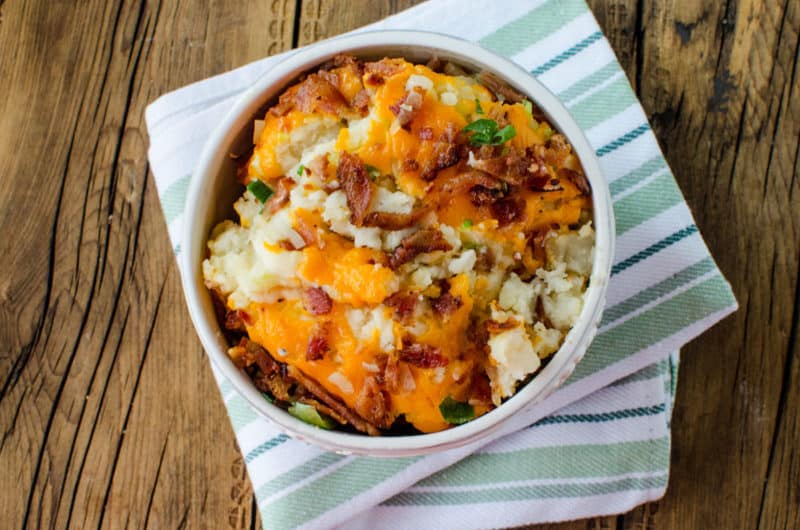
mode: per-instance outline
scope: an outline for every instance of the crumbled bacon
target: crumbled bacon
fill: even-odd
[[[317,246],[319,242],[317,231],[316,227],[309,224],[306,220],[299,216],[296,221],[295,228],[296,232],[300,235],[307,246]]]
[[[458,192],[469,189],[476,186],[480,186],[487,189],[500,191],[504,186],[501,182],[489,174],[483,171],[472,169],[468,169],[464,171],[460,171],[442,183],[441,188],[443,192]]]
[[[513,222],[522,220],[524,216],[524,205],[521,201],[511,198],[505,198],[493,203],[490,207],[492,214],[498,221],[500,227],[505,226]]]
[[[328,314],[332,308],[333,302],[329,295],[320,287],[308,287],[303,292],[303,304],[307,311],[314,315],[321,315]]]
[[[473,404],[492,405],[492,396],[490,382],[485,372],[481,369],[476,369],[473,373],[470,388],[470,403]]]
[[[398,292],[385,299],[383,303],[387,306],[393,308],[395,316],[402,320],[412,315],[419,299],[418,293],[412,291],[410,292]]]
[[[477,256],[475,266],[474,266],[476,271],[485,273],[490,271],[494,265],[494,255],[491,250],[487,247],[483,247],[476,252]]]
[[[268,353],[265,349],[255,342],[246,337],[242,337],[237,348],[241,348],[240,359],[246,367],[255,363],[264,374],[271,374],[276,373],[280,370],[280,366]]]
[[[499,322],[495,320],[490,319],[486,321],[486,328],[489,333],[493,334],[497,334],[507,330],[512,329],[518,326],[520,324],[513,318],[509,318],[503,322]]]
[[[477,79],[480,83],[491,90],[496,96],[500,97],[504,100],[513,103],[519,103],[527,98],[491,73],[486,71],[483,71],[478,74]]]
[[[387,230],[400,230],[408,228],[416,224],[422,216],[428,212],[428,208],[419,208],[407,214],[392,213],[386,212],[371,212],[364,217],[363,225],[370,227],[378,227]]]
[[[372,86],[378,86],[383,85],[385,81],[383,77],[376,73],[368,73],[365,78],[365,84]]]
[[[451,250],[451,246],[444,238],[442,234],[438,229],[428,228],[424,228],[404,238],[389,259],[389,264],[391,268],[395,269],[407,262],[412,260],[419,254],[440,250],[445,251]]]
[[[463,305],[462,301],[460,296],[453,296],[450,292],[450,284],[446,280],[442,280],[437,283],[440,289],[440,295],[431,301],[431,305],[435,312],[440,315],[445,316],[449,315]]]
[[[356,155],[342,151],[337,170],[337,177],[346,194],[348,206],[351,211],[351,222],[357,226],[362,226],[365,217],[371,201],[373,192],[373,185],[363,161]]]
[[[406,171],[415,171],[419,169],[419,164],[416,160],[412,159],[407,159],[403,161],[403,170]]]
[[[498,153],[496,149],[488,146],[483,146],[473,151],[473,157],[469,165],[478,170],[482,170],[496,178],[511,185],[517,186],[527,183],[535,189],[537,184],[550,181],[550,176],[543,158],[535,153],[530,148],[524,151],[512,147],[507,149],[505,153]]]
[[[421,108],[423,101],[423,91],[421,87],[414,87],[414,89],[406,92],[404,96],[394,104],[390,105],[390,109],[396,116],[396,121],[400,127],[406,128],[413,119],[417,112]]]
[[[283,177],[278,181],[273,194],[268,200],[266,204],[267,208],[270,213],[274,213],[283,207],[289,200],[289,195],[292,188],[294,187],[295,183],[291,178]]]
[[[559,171],[559,177],[567,179],[573,183],[583,195],[591,196],[591,188],[587,178],[584,174],[567,168],[561,168]]]
[[[453,143],[443,142],[436,142],[433,147],[434,152],[432,158],[425,166],[419,175],[423,180],[430,181],[436,178],[439,171],[457,164],[459,160],[459,149],[457,145]]]
[[[307,172],[310,171],[314,175],[324,180],[326,178],[327,170],[329,164],[328,153],[320,155],[311,160],[305,168]]]
[[[305,113],[322,112],[339,116],[348,109],[348,103],[336,87],[323,74],[315,73],[309,75],[306,79],[280,96],[278,103],[270,109],[270,113],[280,116],[284,115],[294,108]]]
[[[435,55],[429,59],[425,66],[431,70],[438,73],[442,72],[444,68],[445,62],[437,56]]]
[[[368,109],[370,101],[370,97],[366,89],[362,89],[354,96],[351,102],[351,107],[361,115],[364,116],[368,113]]]
[[[240,310],[230,310],[225,313],[224,327],[228,330],[239,332],[246,332],[246,325],[252,324],[249,314],[247,312]]]
[[[399,360],[421,368],[432,368],[446,366],[450,361],[441,354],[441,350],[437,347],[426,344],[422,344],[413,342],[408,343],[404,340],[403,348],[399,352]]]
[[[487,188],[481,185],[477,185],[470,188],[469,193],[471,203],[476,206],[483,206],[492,204],[501,198],[502,194],[501,190]]]
[[[364,69],[367,74],[376,74],[383,78],[390,77],[405,68],[404,60],[385,58],[381,60],[372,62],[368,62],[364,64]]]
[[[434,130],[430,127],[421,127],[417,133],[418,139],[425,141],[432,140],[434,136]]]
[[[286,369],[288,377],[298,382],[307,391],[326,405],[333,409],[357,430],[364,432],[372,436],[376,436],[381,433],[376,426],[363,418],[358,414],[349,408],[331,394],[315,380],[307,376],[298,369],[291,365],[287,365]]]
[[[306,358],[309,361],[315,361],[324,358],[325,354],[331,351],[328,339],[330,331],[330,322],[322,322],[316,324],[314,329],[307,345]]]
[[[394,419],[391,417],[389,395],[382,389],[375,376],[367,376],[356,400],[354,407],[357,413],[369,422],[381,428],[389,428]]]
[[[539,192],[550,192],[559,191],[563,189],[558,178],[552,178],[547,176],[543,178],[530,178],[527,183],[528,186],[531,190]]]

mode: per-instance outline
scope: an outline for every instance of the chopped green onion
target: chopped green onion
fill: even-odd
[[[532,117],[533,107],[532,108],[532,103],[528,100],[524,100],[523,99],[522,104],[528,114]]]
[[[313,406],[304,403],[294,402],[288,409],[289,413],[304,422],[325,429],[332,429],[336,424],[332,419],[319,413]]]
[[[262,397],[268,402],[272,404],[274,404],[275,403],[275,399],[273,397],[266,393],[261,393]]]
[[[475,242],[467,242],[462,244],[463,248],[467,249],[467,250],[471,249],[475,250],[480,249],[481,245]]]
[[[513,138],[516,134],[516,129],[510,124],[499,130],[493,137],[493,140],[495,145],[501,144],[506,142]]]
[[[480,114],[484,114],[484,112],[481,106],[480,101],[478,98],[475,98],[475,102],[476,106],[475,113]]]
[[[473,221],[470,219],[465,219],[462,224],[462,228],[465,229],[471,229],[473,225]]]
[[[260,180],[255,179],[250,182],[247,186],[247,190],[249,190],[256,198],[259,202],[264,203],[268,200],[273,193],[272,189]]]
[[[365,166],[370,176],[371,180],[375,181],[380,175],[381,177],[381,170],[376,167],[371,165],[367,165]]]
[[[468,133],[472,133],[468,140],[471,145],[500,145],[512,139],[516,134],[515,128],[510,124],[498,130],[498,125],[496,121],[489,119],[483,118],[475,121],[466,126],[463,131]]]
[[[297,170],[297,174],[298,176],[302,176],[304,174],[305,170],[306,169],[304,165],[300,164]]]
[[[471,420],[475,417],[473,406],[468,403],[460,402],[453,399],[452,397],[448,396],[440,403],[439,408],[443,418],[449,423],[459,425],[467,422]]]

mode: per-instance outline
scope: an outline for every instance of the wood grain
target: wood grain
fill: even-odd
[[[416,1],[251,0],[233,3],[192,0],[59,3],[11,0],[0,3],[0,225],[8,237],[0,239],[0,525],[4,528],[260,528],[246,471],[207,363],[188,318],[155,189],[146,161],[145,106],[160,94],[262,57],[353,29],[413,5]],[[799,3],[744,0],[704,4],[687,0],[594,0],[589,2],[638,94],[712,252],[733,285],[743,309],[685,348],[675,413],[671,478],[667,497],[624,515],[541,527],[559,529],[800,528],[800,281],[800,150]]]

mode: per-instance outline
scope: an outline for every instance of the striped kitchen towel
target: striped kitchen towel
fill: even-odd
[[[620,513],[664,494],[668,475],[671,407],[678,355],[671,353],[736,309],[736,301],[706,247],[661,152],[644,113],[584,0],[471,1],[433,0],[360,30],[407,29],[438,31],[473,40],[515,61],[531,72],[566,104],[594,147],[610,185],[617,221],[617,248],[604,319],[589,352],[565,385],[544,401],[519,414],[490,440],[424,458],[382,459],[336,455],[290,439],[252,411],[222,376],[215,372],[249,472],[265,528],[321,528],[339,525],[349,528],[489,528]],[[162,96],[147,108],[146,118],[150,141],[149,158],[176,255],[180,253],[184,200],[192,170],[207,137],[238,96],[280,57],[271,57]]]

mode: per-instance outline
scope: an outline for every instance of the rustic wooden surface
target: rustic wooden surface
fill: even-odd
[[[162,93],[265,56],[354,28],[412,5],[414,1],[250,0],[241,2],[0,0],[0,229],[0,422],[0,528],[257,528],[252,492],[226,414],[185,308],[165,226],[146,159],[145,105]],[[797,74],[800,2],[792,1],[597,0],[590,2],[644,106],[709,245],[732,284],[743,309],[685,348],[675,412],[671,477],[666,498],[625,515],[551,526],[560,529],[800,528],[800,345],[798,340],[800,233],[800,78]]]

